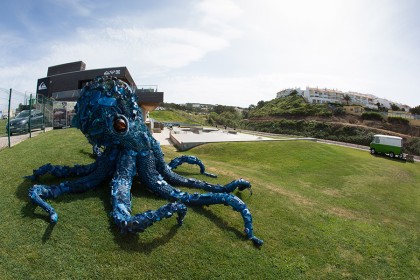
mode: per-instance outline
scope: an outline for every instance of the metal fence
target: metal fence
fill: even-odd
[[[30,138],[34,135],[44,132],[47,127],[52,127],[53,119],[53,100],[46,98],[42,95],[38,95],[28,92],[24,92],[13,89],[8,89],[0,88],[0,149],[11,146],[24,140]]]

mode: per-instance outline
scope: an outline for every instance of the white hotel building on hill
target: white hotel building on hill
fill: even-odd
[[[370,94],[365,94],[354,92],[343,92],[335,89],[317,88],[306,87],[305,91],[299,88],[293,88],[285,89],[277,93],[277,98],[282,97],[288,96],[291,92],[296,91],[298,95],[302,96],[310,103],[316,104],[331,103],[337,103],[346,104],[347,102],[344,98],[347,94],[351,99],[348,104],[357,105],[362,105],[360,106],[376,109],[378,108],[376,104],[379,102],[383,107],[390,108],[392,103],[407,111],[411,108],[409,106],[383,99]]]

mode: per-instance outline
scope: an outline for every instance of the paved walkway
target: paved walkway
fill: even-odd
[[[169,129],[165,127],[160,133],[153,133],[153,136],[156,140],[160,142],[160,144],[165,146],[169,145],[173,145],[173,144],[170,140],[170,131]]]
[[[30,136],[29,133],[24,133],[26,134],[16,134],[10,137],[10,145],[13,146],[27,139],[29,139]],[[7,147],[8,147],[8,137],[6,136],[2,137],[0,137],[0,149]],[[44,133],[44,131],[40,130],[34,130],[36,131],[32,131],[31,136],[34,137],[42,133]],[[52,130],[51,126],[47,128],[45,128],[45,132]]]

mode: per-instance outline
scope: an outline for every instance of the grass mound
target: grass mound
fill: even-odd
[[[201,158],[210,172],[219,174],[218,180],[198,175],[198,167],[182,166],[176,170],[182,175],[219,183],[226,183],[241,177],[253,183],[253,196],[246,192],[236,193],[249,207],[253,215],[255,234],[266,242],[261,249],[255,248],[250,241],[244,240],[242,232],[243,222],[239,214],[224,206],[190,207],[183,226],[178,228],[175,218],[165,220],[152,226],[140,235],[120,235],[108,215],[111,209],[108,183],[95,190],[80,194],[66,195],[50,202],[59,214],[59,223],[53,227],[49,225],[47,216],[44,212],[28,203],[27,192],[32,183],[21,178],[44,163],[72,165],[92,163],[91,148],[79,131],[72,129],[48,132],[0,152],[0,213],[2,220],[0,227],[0,269],[3,279],[88,279],[92,278],[159,279],[207,279],[224,278],[229,279],[374,278],[385,279],[390,278],[413,279],[420,274],[420,165],[372,156],[368,152],[304,141],[289,142],[225,143],[204,145],[186,152]],[[142,189],[138,183],[132,188],[134,213],[155,209],[164,204],[164,200]],[[167,161],[181,154],[170,147],[164,147]],[[41,179],[41,183],[52,184],[60,181],[48,176]]]
[[[295,95],[291,95],[289,96],[280,98],[276,98],[270,101],[264,103],[264,105],[260,108],[256,108],[250,112],[250,118],[267,117],[277,117],[281,116],[285,117],[290,116],[297,116],[301,117],[306,116],[321,116],[328,117],[332,116],[332,112],[328,108],[326,104],[311,104],[307,103],[303,97]]]
[[[205,124],[205,117],[198,115],[194,115],[194,114],[179,110],[164,110],[160,111],[154,111],[150,112],[150,117],[158,121],[165,122],[174,122],[179,123],[196,124],[201,125]]]

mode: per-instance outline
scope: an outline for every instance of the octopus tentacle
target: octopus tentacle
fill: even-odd
[[[177,190],[173,190],[169,195],[173,198],[189,205],[205,205],[222,204],[227,206],[231,206],[233,209],[241,214],[244,221],[244,231],[247,238],[254,242],[255,245],[260,246],[263,244],[263,240],[256,237],[253,233],[252,216],[248,208],[244,202],[233,194],[223,193],[215,193],[195,194],[191,194]]]
[[[243,179],[234,180],[226,185],[213,184],[203,181],[192,178],[186,178],[172,171],[172,169],[164,160],[164,155],[158,143],[158,142],[151,145],[156,162],[156,168],[158,171],[164,178],[167,182],[174,185],[200,189],[211,192],[220,193],[230,193],[237,189],[241,191],[245,189],[251,190],[251,184],[247,181]]]
[[[48,186],[46,185],[35,185],[29,189],[29,197],[33,203],[39,206],[49,214],[51,223],[56,223],[58,219],[58,216],[53,207],[43,199],[55,198],[65,193],[72,193],[83,192],[96,187],[103,181],[109,177],[110,171],[114,168],[115,162],[115,151],[111,151],[99,162],[97,168],[88,175],[84,177],[72,181],[68,181],[55,185]]]
[[[131,216],[131,196],[130,191],[132,183],[132,179],[136,174],[136,162],[135,157],[137,153],[132,150],[126,150],[121,153],[118,162],[119,162],[113,179],[111,183],[112,193],[111,201],[113,208],[111,215],[121,232],[130,232],[134,233],[143,232],[147,227],[151,226],[154,222],[170,217],[175,213],[179,214],[177,220],[179,225],[181,225],[186,214],[187,209],[185,205],[177,202],[171,203],[161,207],[155,211],[151,210]]]
[[[33,180],[37,180],[39,177],[48,173],[58,178],[65,178],[73,176],[84,176],[89,174],[93,172],[97,167],[97,160],[96,162],[86,165],[76,165],[71,167],[69,166],[53,165],[49,163],[42,166],[37,169],[33,170],[33,174],[24,178]]]
[[[207,176],[214,178],[217,178],[217,175],[210,173],[206,172],[205,169],[205,165],[203,164],[201,160],[194,156],[183,155],[181,156],[176,158],[171,161],[168,165],[171,169],[172,170],[176,169],[176,168],[184,163],[192,164],[198,165],[200,168],[200,173]]]
[[[153,153],[149,151],[142,151],[137,158],[138,167],[137,169],[142,183],[146,185],[151,191],[169,200],[182,202],[188,205],[201,205],[222,204],[231,206],[235,211],[240,212],[244,220],[245,232],[247,238],[253,241],[255,245],[260,246],[264,243],[262,240],[258,238],[253,234],[252,217],[250,212],[245,203],[237,197],[231,194],[225,193],[220,193],[190,194],[174,188],[166,182],[156,169],[156,164],[154,158]]]

